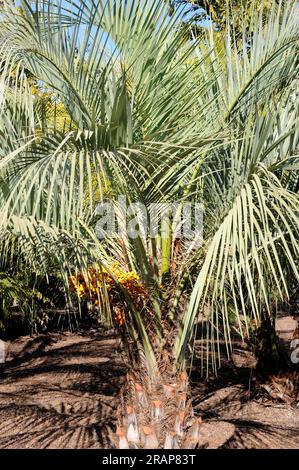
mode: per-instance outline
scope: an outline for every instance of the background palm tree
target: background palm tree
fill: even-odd
[[[183,9],[168,17],[168,5],[160,0],[122,2],[118,0],[49,2],[22,2],[19,9],[8,2],[2,11],[0,107],[1,113],[0,197],[2,258],[7,261],[13,253],[35,272],[59,272],[69,297],[69,277],[73,275],[73,286],[80,297],[90,297],[95,279],[99,315],[103,321],[112,321],[120,332],[127,350],[131,369],[118,413],[119,426],[114,440],[119,447],[196,447],[200,422],[194,418],[188,395],[188,378],[194,333],[199,321],[205,326],[206,354],[202,361],[203,372],[220,364],[219,339],[224,338],[229,354],[231,325],[243,336],[260,320],[261,313],[271,314],[271,302],[288,297],[290,276],[298,282],[298,142],[296,97],[297,7],[293,0],[270,11],[264,24],[264,13],[261,9],[252,20],[253,33],[237,42],[232,29],[215,39],[213,31],[207,29],[204,38],[190,40],[189,24],[182,25]],[[177,203],[177,219],[185,202],[204,203],[203,244],[199,247],[179,240],[170,223],[167,236],[130,238],[127,234],[100,239],[96,237],[97,203],[107,201],[115,205],[119,195],[124,195],[128,203],[140,201],[147,207],[152,203]]]

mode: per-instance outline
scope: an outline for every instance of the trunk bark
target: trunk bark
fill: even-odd
[[[121,396],[121,401],[117,413],[117,432],[112,437],[114,447],[122,449],[136,449],[140,448],[147,449],[193,449],[199,447],[201,418],[195,417],[189,395],[189,382],[187,373],[184,371],[170,378],[165,374],[157,374],[154,378],[141,373],[136,374],[132,373],[127,373],[127,384]]]
[[[257,374],[260,378],[265,379],[273,374],[277,374],[282,371],[287,370],[289,366],[287,354],[282,347],[282,346],[276,333],[274,321],[270,317],[265,315],[262,319],[260,327],[257,330],[253,338],[253,347],[257,363],[256,370]]]

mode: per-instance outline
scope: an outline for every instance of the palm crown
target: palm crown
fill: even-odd
[[[218,339],[223,336],[229,348],[231,324],[243,335],[249,328],[252,320],[259,320],[262,311],[270,312],[272,299],[287,298],[292,277],[298,281],[298,187],[296,83],[297,15],[295,1],[269,11],[265,22],[263,10],[256,14],[250,34],[244,29],[242,37],[234,35],[233,18],[224,35],[216,35],[210,28],[199,38],[190,39],[189,26],[181,22],[183,9],[169,17],[167,7],[162,0],[121,2],[67,1],[61,3],[49,0],[37,2],[21,1],[18,8],[6,1],[1,14],[1,122],[0,197],[2,258],[9,259],[12,253],[21,253],[22,260],[37,271],[60,271],[67,287],[71,275],[75,292],[79,278],[86,286],[86,296],[94,295],[101,317],[116,322],[135,360],[145,362],[152,375],[166,354],[175,370],[186,366],[195,325],[200,317],[206,324],[207,366],[216,366]],[[167,237],[136,237],[109,235],[101,239],[96,236],[97,205],[105,200],[115,205],[120,194],[129,202],[160,203],[160,212],[167,203],[177,203],[177,217],[186,202],[204,204],[203,242],[199,248],[178,240],[170,225]],[[94,291],[91,295],[92,276],[96,277]]]

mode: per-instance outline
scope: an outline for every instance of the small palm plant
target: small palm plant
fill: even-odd
[[[206,342],[201,371],[216,370],[220,362],[219,341],[223,338],[230,354],[232,324],[242,337],[260,319],[262,311],[269,315],[272,300],[287,298],[290,275],[298,281],[298,142],[296,98],[296,58],[298,35],[296,1],[283,2],[265,15],[261,8],[252,19],[253,29],[237,38],[229,24],[224,35],[215,37],[212,28],[190,41],[190,27],[182,21],[183,9],[169,17],[166,2],[160,0],[123,2],[119,0],[22,2],[18,9],[7,1],[1,14],[1,77],[0,232],[2,245],[22,253],[23,259],[34,271],[46,273],[50,266],[60,272],[66,286],[96,307],[102,320],[113,323],[121,334],[128,357],[128,379],[117,414],[118,426],[112,442],[118,447],[181,448],[198,446],[200,422],[193,414],[189,393],[188,373],[191,367],[195,329],[200,328]],[[109,202],[123,226],[124,220],[118,205],[119,196],[128,204],[142,203],[145,208],[158,203],[157,215],[168,229],[151,236],[147,231],[131,237],[126,229],[117,234],[102,228],[100,238],[96,230],[101,203]],[[177,235],[187,203],[204,205],[202,243],[191,243]],[[166,218],[164,208],[173,203],[176,209],[172,219]]]

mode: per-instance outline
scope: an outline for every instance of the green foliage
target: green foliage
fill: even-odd
[[[192,0],[170,0],[170,11],[173,15],[175,9],[184,7],[185,18],[191,22],[193,31],[199,34],[206,25],[211,22],[216,31],[225,32],[228,24],[232,24],[236,36],[242,35],[245,30],[247,35],[253,32],[257,11],[260,16],[259,20],[264,24],[267,20],[271,11],[276,13],[279,9],[281,3],[286,5],[286,1],[282,2],[279,0]]]
[[[14,273],[8,274],[5,272],[0,272],[0,330],[5,330],[10,321],[10,317],[14,314],[23,315],[23,322],[26,330],[35,331],[40,327],[44,328],[48,317],[45,310],[51,309],[64,305],[65,301],[63,287],[57,278],[51,276],[50,279],[40,278],[35,273],[30,273],[20,265]]]
[[[10,313],[12,305],[17,302],[24,298],[25,292],[20,285],[5,273],[0,273],[0,330],[5,329],[5,322]]]
[[[0,228],[1,260],[20,254],[32,271],[46,277],[50,273],[58,274],[66,289],[70,273],[86,272],[91,265],[100,266],[110,273],[114,261],[119,260],[123,270],[137,272],[150,297],[150,321],[135,307],[129,292],[119,286],[130,311],[127,338],[152,372],[165,347],[171,353],[177,368],[188,359],[193,332],[199,315],[207,325],[207,366],[217,367],[217,341],[223,336],[230,350],[230,333],[232,326],[241,333],[260,321],[260,311],[270,312],[271,300],[288,298],[290,278],[299,281],[298,156],[296,57],[298,46],[298,19],[296,1],[282,2],[278,9],[249,11],[252,28],[248,35],[248,25],[228,22],[224,35],[207,29],[202,39],[190,41],[190,24],[184,24],[184,11],[177,11],[169,18],[167,4],[162,0],[144,0],[96,2],[66,1],[61,4],[49,0],[31,4],[22,0],[22,15],[12,5],[5,6],[0,37],[2,64],[0,88]],[[125,195],[127,202],[141,201],[147,206],[152,202],[178,202],[180,207],[186,201],[205,203],[204,242],[200,249],[178,242],[172,232],[167,240],[120,237],[97,239],[94,226],[97,203],[108,198],[114,205],[119,195]],[[41,107],[41,98],[32,89],[28,72],[56,99]],[[99,291],[102,319],[109,315],[107,291]],[[69,126],[61,126],[53,111],[58,103],[67,117]],[[16,74],[13,82],[9,79],[13,70]]]

